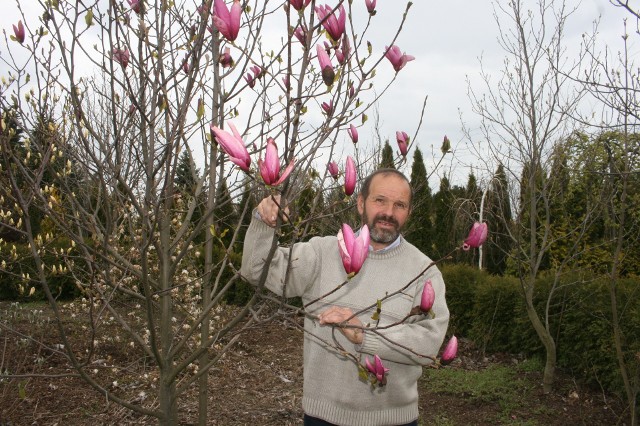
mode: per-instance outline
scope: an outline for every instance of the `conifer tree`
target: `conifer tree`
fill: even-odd
[[[439,190],[433,197],[434,214],[433,239],[435,259],[440,259],[449,253],[455,245],[453,231],[454,219],[454,215],[452,210],[453,206],[453,196],[449,180],[446,175],[441,178]]]
[[[186,194],[192,193],[196,185],[199,172],[191,160],[191,155],[185,149],[180,156],[176,172],[175,184],[177,188],[183,195]]]
[[[256,199],[254,192],[255,189],[251,179],[246,178],[244,183],[241,201],[239,205],[243,207],[246,206],[246,210],[241,218],[240,228],[238,232],[237,240],[237,244],[242,244],[253,215],[253,210],[257,207]],[[243,212],[239,210],[238,214],[241,215]],[[243,250],[239,249],[240,253]]]
[[[387,139],[384,146],[382,150],[380,163],[379,168],[395,168],[394,161],[394,156],[392,147],[390,145]]]
[[[420,149],[416,148],[414,154],[410,179],[413,195],[412,210],[405,234],[408,241],[414,245],[424,253],[431,256],[433,252],[433,224],[432,226],[433,199],[422,154]]]
[[[472,171],[469,175],[466,187],[455,186],[452,190],[453,200],[453,208],[455,209],[454,238],[453,243],[460,244],[467,237],[469,230],[474,222],[478,220],[481,198],[481,193],[475,176]],[[460,251],[455,254],[454,258],[456,262],[461,262],[473,265],[477,265],[479,249],[472,249],[468,251]]]
[[[216,230],[219,235],[223,235],[222,240],[227,248],[229,246],[233,233],[233,228],[237,222],[237,214],[225,179],[221,179],[218,186],[216,200],[216,205],[214,209],[214,218]]]
[[[180,156],[178,165],[176,169],[175,186],[175,191],[180,194],[184,202],[184,208],[190,204],[193,200],[196,192],[197,182],[200,178],[200,172],[192,161],[192,157],[188,151],[184,150]],[[206,207],[205,196],[203,191],[198,200],[195,208],[189,220],[193,227],[202,219]],[[195,242],[199,243],[203,242],[207,231],[203,231],[199,236],[195,238]]]
[[[509,196],[507,177],[503,166],[501,163],[497,169],[485,202],[485,221],[489,224],[490,228],[488,239],[483,248],[485,254],[484,263],[488,272],[499,275],[503,275],[506,269],[508,254],[511,249],[511,239],[509,235],[507,226],[512,223],[512,213]]]

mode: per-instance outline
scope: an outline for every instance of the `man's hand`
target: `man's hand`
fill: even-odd
[[[347,324],[358,327],[363,327],[362,322],[357,317],[353,317],[352,309],[333,306],[321,313],[318,318],[321,325],[334,324],[339,324],[344,323],[348,320]],[[343,327],[339,327],[339,329],[346,338],[351,342],[355,344],[359,344],[363,343],[364,333],[361,328]]]
[[[276,227],[277,219],[281,197],[280,195],[275,195],[273,196],[269,196],[265,198],[261,201],[257,207],[257,211],[260,216],[262,221],[266,224],[271,227]],[[288,207],[284,207],[282,211],[284,214],[283,219],[285,220],[289,213]]]

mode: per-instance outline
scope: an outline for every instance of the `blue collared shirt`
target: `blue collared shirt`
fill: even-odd
[[[392,243],[385,247],[379,250],[375,250],[372,245],[369,245],[369,251],[372,252],[379,253],[383,253],[396,247],[399,246],[402,240],[402,235],[399,235],[396,240],[395,239]],[[359,236],[360,232],[360,228],[354,235]]]

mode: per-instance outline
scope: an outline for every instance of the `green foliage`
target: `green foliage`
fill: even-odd
[[[589,384],[622,394],[623,388],[615,350],[611,325],[610,280],[606,278],[595,279],[576,274],[566,274],[556,283],[553,273],[544,273],[539,275],[535,285],[537,290],[533,301],[536,312],[543,318],[548,303],[550,328],[556,340],[559,368],[567,369],[578,378]],[[544,350],[531,325],[525,309],[519,281],[512,276],[496,276],[461,265],[443,267],[442,271],[447,287],[447,300],[451,314],[451,331],[457,335],[471,338],[483,351],[517,353],[532,357],[544,357]],[[636,358],[640,352],[640,280],[637,276],[619,280],[616,289],[616,299],[620,314],[621,333],[624,356],[632,377],[637,377],[639,365]],[[549,302],[549,295],[552,290],[553,294]]]
[[[474,323],[474,305],[478,288],[482,286],[481,281],[487,278],[487,274],[479,270],[468,265],[460,264],[453,265],[444,265],[441,269],[445,283],[447,284],[446,294],[448,306],[450,313],[450,319],[449,328],[451,333],[462,336],[470,336],[471,327]]]
[[[191,155],[187,148],[180,156],[178,165],[176,169],[175,185],[180,192],[184,194],[194,194],[199,176],[199,170],[196,168]]]
[[[571,305],[565,310],[558,338],[558,364],[569,369],[575,374],[584,378],[586,382],[610,390],[617,390],[622,394],[622,382],[619,372],[611,326],[610,281],[605,278],[584,283],[570,290]],[[623,339],[624,356],[629,369],[630,377],[638,377],[640,366],[637,357],[640,352],[640,281],[637,277],[620,280],[616,289],[617,302],[620,313],[621,334]]]
[[[471,326],[471,332],[470,336],[483,350],[492,351],[518,352],[531,349],[533,353],[539,348],[523,348],[520,343],[520,335],[515,328],[521,329],[525,323],[533,334],[533,331],[526,316],[518,316],[524,310],[519,308],[523,303],[518,280],[512,277],[505,277],[489,276],[477,290],[473,313],[474,322]]]
[[[378,168],[395,168],[393,154],[393,150],[389,143],[389,141],[387,140],[382,150],[381,155],[381,160]]]
[[[235,210],[229,190],[225,179],[221,179],[217,190],[214,211],[214,218],[217,234],[222,235],[222,239],[226,247],[229,247],[233,234],[233,229],[236,225],[238,221],[237,214]]]
[[[520,387],[523,383],[518,381],[516,376],[517,372],[511,368],[503,366],[494,365],[482,370],[473,371],[449,368],[434,370],[426,370],[429,386],[432,391],[444,393],[463,394],[468,395],[469,399],[479,402],[509,401],[516,399],[521,391]]]
[[[422,154],[417,147],[414,154],[410,180],[413,193],[412,211],[406,226],[404,234],[408,241],[410,242],[424,253],[430,256],[433,252],[433,229],[432,220],[433,200],[429,183],[427,177],[427,173]]]
[[[448,254],[456,245],[453,226],[455,214],[452,210],[453,206],[453,196],[449,180],[446,176],[441,178],[439,190],[433,197],[434,210],[433,239],[434,253],[433,258],[440,259]]]
[[[484,260],[487,271],[493,274],[501,275],[505,273],[507,265],[507,256],[511,249],[512,240],[509,235],[509,227],[512,222],[512,214],[509,196],[508,181],[503,165],[499,164],[486,197],[485,204],[485,220],[489,225],[489,233],[487,241],[483,247],[485,254]]]
[[[500,407],[500,411],[495,418],[486,418],[485,421],[496,424],[513,423],[511,413],[526,403],[527,395],[536,388],[536,384],[532,383],[526,376],[519,375],[516,369],[504,366],[493,365],[485,369],[477,370],[456,369],[450,368],[432,370],[425,369],[423,382],[433,392],[448,395],[464,395],[465,399],[477,404],[496,404]]]

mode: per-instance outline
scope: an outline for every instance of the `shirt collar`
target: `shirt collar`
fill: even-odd
[[[369,245],[369,251],[375,253],[383,253],[388,251],[400,245],[400,244],[402,240],[402,235],[399,235],[392,243],[385,247],[379,250],[375,250],[372,245]],[[360,232],[360,228],[354,235],[359,236]]]

